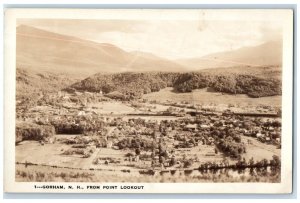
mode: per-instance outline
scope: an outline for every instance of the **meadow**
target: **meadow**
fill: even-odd
[[[192,92],[184,93],[175,92],[173,88],[169,87],[161,90],[157,92],[154,92],[143,95],[143,98],[149,100],[149,101],[154,100],[162,102],[166,101],[181,102],[186,101],[191,103],[204,105],[205,104],[228,105],[245,106],[258,106],[262,105],[267,106],[273,106],[277,107],[281,106],[281,102],[282,96],[275,96],[255,98],[251,98],[244,94],[228,94],[217,92],[211,92],[206,88],[194,90]]]

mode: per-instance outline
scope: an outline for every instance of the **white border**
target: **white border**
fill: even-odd
[[[4,110],[5,116],[5,167],[4,169],[5,173],[4,180],[6,192],[47,192],[51,193],[62,192],[59,190],[51,190],[33,189],[33,183],[25,183],[15,182],[15,163],[14,159],[15,155],[15,133],[15,69],[16,65],[15,58],[15,31],[17,18],[63,18],[114,19],[118,18],[125,19],[147,19],[151,18],[194,19],[195,12],[191,10],[155,10],[151,9],[135,10],[108,10],[83,10],[79,9],[65,10],[61,9],[57,10],[42,9],[38,10],[34,9],[10,9],[5,12],[5,30],[4,34],[5,56],[5,106]],[[283,39],[283,80],[282,111],[283,115],[282,124],[282,182],[280,183],[143,183],[145,190],[139,191],[130,190],[125,193],[257,193],[267,193],[271,194],[286,193],[290,193],[292,184],[292,101],[292,81],[293,75],[292,71],[293,65],[293,49],[292,51],[293,42],[292,35],[293,31],[292,10],[282,11],[277,10],[275,15],[272,16],[278,20],[281,20],[284,27]],[[78,191],[70,190],[64,190],[63,192],[103,193],[107,191],[82,190]],[[226,18],[234,18],[234,11],[226,9],[229,12]],[[71,185],[75,186],[79,184],[73,183],[58,183],[66,186]],[[123,193],[123,190],[111,190],[110,193]],[[251,15],[250,11],[244,10],[246,15]],[[118,183],[108,183],[104,185],[115,185]],[[92,183],[79,183],[83,186]],[[211,19],[219,17],[212,14]],[[141,185],[132,183],[127,185]],[[264,17],[262,14],[257,20]]]

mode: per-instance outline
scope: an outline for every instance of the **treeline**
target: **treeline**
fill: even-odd
[[[93,76],[72,85],[68,90],[73,89],[81,91],[99,92],[101,91],[105,94],[112,92],[117,91],[124,95],[124,99],[131,100],[129,99],[139,98],[144,94],[155,92],[167,87],[172,87],[179,92],[190,92],[195,89],[204,88],[211,88],[212,91],[221,92],[232,94],[246,94],[251,97],[259,97],[281,95],[281,82],[279,79],[264,77],[258,77],[253,75],[239,74],[226,74],[218,75],[205,72],[175,73],[136,73],[126,72],[128,73],[108,74],[110,75],[97,74]]]
[[[273,155],[271,160],[264,159],[255,161],[253,157],[247,161],[246,160],[245,158],[241,159],[235,163],[231,164],[230,165],[228,161],[225,161],[220,163],[210,162],[202,163],[199,167],[198,169],[201,171],[208,170],[215,170],[227,168],[238,169],[244,169],[248,168],[252,169],[255,168],[259,169],[260,168],[264,168],[271,167],[271,169],[273,172],[277,170],[280,171],[281,169],[281,162],[280,158],[276,155]]]

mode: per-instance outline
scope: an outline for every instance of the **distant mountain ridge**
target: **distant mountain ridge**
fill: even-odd
[[[255,47],[246,47],[230,51],[211,54],[203,57],[186,59],[181,59],[174,61],[163,58],[150,53],[136,51],[128,52],[112,44],[106,43],[99,43],[61,34],[51,32],[24,25],[17,26],[17,68],[22,68],[35,71],[43,71],[55,73],[62,73],[75,76],[78,78],[83,78],[98,73],[106,74],[110,73],[129,72],[183,72],[194,71],[213,68],[226,68],[235,66],[239,66],[243,67],[248,66],[256,67],[273,65],[277,65],[281,66],[282,60],[282,41],[271,41]]]
[[[258,46],[250,47],[245,47],[238,49],[230,51],[215,53],[207,55],[202,57],[196,58],[182,59],[176,60],[176,62],[189,68],[193,70],[196,70],[208,68],[226,67],[239,66],[237,65],[244,66],[264,66],[277,65],[281,66],[282,62],[282,43],[279,39],[278,41],[270,41],[262,44]]]
[[[70,36],[58,34],[31,27],[29,26],[21,25],[17,27],[17,67],[35,70],[41,70],[59,73],[63,72],[64,73],[72,74],[84,77],[100,72],[105,73],[112,73],[128,71],[184,71],[186,68],[172,61],[155,56],[156,55],[140,52],[127,52],[114,45],[106,43],[98,43],[91,41],[85,40]]]

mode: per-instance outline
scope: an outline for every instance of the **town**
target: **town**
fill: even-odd
[[[17,101],[16,146],[16,162],[20,165],[41,165],[60,168],[71,168],[92,171],[98,170],[105,171],[118,171],[129,174],[135,171],[141,176],[182,171],[186,173],[196,170],[239,169],[270,167],[278,171],[280,167],[281,127],[280,109],[278,107],[262,106],[212,105],[196,104],[186,101],[181,102],[140,99],[127,101],[117,92],[106,95],[101,92],[95,93],[75,91],[58,91],[60,92],[42,96],[37,105],[30,108],[24,103]],[[33,151],[37,149],[40,153],[35,156]],[[31,154],[30,158],[26,157],[27,152]],[[46,159],[39,158],[44,154]],[[257,150],[263,153],[257,154]]]

